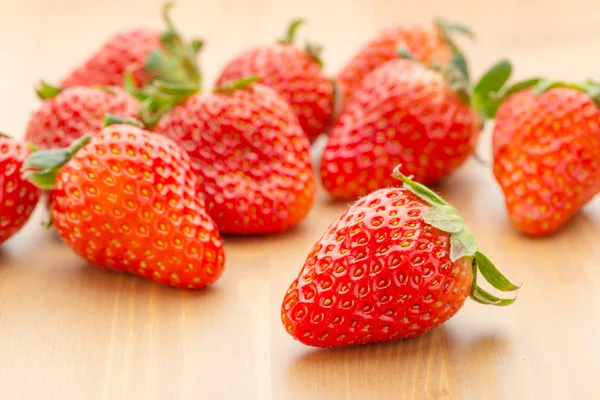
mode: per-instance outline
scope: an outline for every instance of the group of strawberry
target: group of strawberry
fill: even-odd
[[[479,250],[474,237],[456,210],[424,185],[446,178],[473,154],[479,133],[487,119],[496,118],[493,136],[494,174],[504,192],[511,222],[519,229],[533,235],[549,234],[561,226],[600,190],[600,85],[590,81],[576,84],[535,78],[507,86],[513,68],[506,60],[495,65],[475,84],[471,84],[467,61],[452,38],[453,33],[472,34],[462,26],[438,21],[430,26],[388,28],[363,47],[332,81],[323,73],[319,46],[309,43],[303,48],[294,44],[300,20],[293,22],[282,40],[244,52],[225,67],[212,92],[200,93],[201,75],[195,60],[202,41],[185,41],[175,29],[164,7],[167,30],[162,33],[140,28],[115,35],[56,87],[42,82],[37,91],[44,102],[31,118],[24,143],[0,136],[0,243],[24,226],[43,192],[47,193],[51,219],[60,237],[80,256],[100,267],[130,272],[174,287],[196,289],[212,284],[223,272],[225,258],[220,234],[268,234],[284,231],[303,220],[313,204],[316,188],[310,157],[310,145],[320,134],[328,134],[319,172],[323,186],[334,198],[359,199],[331,225],[311,251],[299,275],[287,291],[282,305],[282,320],[290,335],[306,344],[324,347],[392,340],[418,335],[446,321],[459,310],[468,296],[483,304],[510,305],[515,298],[503,299],[485,291],[476,283],[479,274],[496,289],[508,292],[517,290]]]

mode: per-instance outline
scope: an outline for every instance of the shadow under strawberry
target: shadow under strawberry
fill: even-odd
[[[308,349],[288,365],[285,378],[288,391],[306,387],[308,394],[318,393],[325,398],[371,398],[373,388],[376,387],[381,398],[445,398],[451,390],[449,376],[456,367],[451,363],[455,357],[466,358],[469,354],[493,353],[493,347],[503,343],[505,339],[494,335],[478,336],[467,342],[462,341],[460,346],[454,346],[456,340],[448,326],[442,326],[415,338],[391,342],[365,344],[360,346],[323,349]],[[340,386],[326,384],[315,387],[313,382],[321,382],[324,378],[329,382],[345,382],[342,386],[346,392],[340,392]],[[351,379],[358,376],[359,380]]]
[[[62,275],[69,275],[60,277],[60,280],[69,282],[71,286],[83,288],[86,293],[90,292],[104,296],[113,297],[118,293],[124,293],[128,296],[135,296],[143,301],[147,301],[154,296],[160,295],[160,302],[170,301],[174,299],[187,298],[199,298],[222,297],[219,293],[221,292],[219,283],[207,287],[202,290],[190,291],[181,291],[174,287],[160,284],[140,277],[130,273],[98,268],[83,260],[78,260],[76,264],[71,267],[63,270]]]

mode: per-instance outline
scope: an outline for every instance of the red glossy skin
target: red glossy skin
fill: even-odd
[[[32,151],[23,143],[0,135],[0,243],[2,243],[13,235],[23,227],[30,217],[39,199],[39,190],[28,181],[23,179],[21,175],[21,168],[24,161]]]
[[[302,128],[311,142],[328,129],[332,118],[334,106],[333,85],[317,62],[305,51],[292,45],[282,44],[274,44],[260,47],[244,52],[227,64],[216,83],[217,87],[229,82],[253,75],[261,76],[261,83],[272,88],[290,104],[299,121]]]
[[[355,198],[380,188],[393,185],[392,171],[396,165],[401,164],[404,175],[413,175],[416,182],[427,183],[436,182],[449,175],[465,161],[473,151],[480,129],[480,122],[477,115],[450,87],[440,74],[410,60],[396,59],[385,64],[370,75],[348,104],[331,131],[323,154],[320,172],[324,187],[335,198]]]
[[[586,93],[570,89],[556,88],[535,97],[529,92],[515,94],[498,109],[494,139],[495,145],[494,174],[504,193],[508,213],[514,226],[523,232],[532,235],[544,235],[552,233],[566,223],[578,210],[595,196],[600,189],[600,110]],[[522,109],[517,108],[524,102],[527,106]]]
[[[500,151],[512,141],[516,132],[514,126],[522,126],[529,120],[529,116],[536,104],[536,96],[534,96],[532,89],[526,89],[515,94],[506,99],[498,110],[495,117],[494,132],[492,138],[493,154],[495,158]]]
[[[92,135],[100,131],[103,126],[103,119],[106,114],[113,114],[122,118],[137,117],[139,113],[139,104],[137,100],[121,89],[115,87],[107,90],[83,87],[72,87],[64,90],[55,97],[44,101],[42,105],[32,116],[29,122],[25,136],[26,141],[35,145],[40,149],[59,148],[68,147],[72,141],[84,135]]]
[[[354,93],[361,85],[363,80],[374,70],[388,61],[398,58],[397,48],[402,43],[417,59],[427,64],[435,61],[442,64],[450,62],[452,58],[452,50],[443,39],[437,27],[432,26],[401,26],[391,27],[383,31],[374,39],[363,46],[359,51],[345,66],[336,77],[344,98],[344,103],[348,102]]]
[[[153,77],[143,69],[150,53],[161,46],[159,33],[145,28],[139,28],[117,33],[105,42],[81,65],[75,69],[61,81],[61,86],[94,86],[99,85],[122,86],[125,73],[131,70],[138,86],[142,86]]]
[[[463,258],[454,263],[449,259],[450,235],[426,224],[422,218],[430,206],[404,188],[380,189],[359,200],[337,219],[314,246],[297,278],[286,292],[282,308],[282,320],[285,328],[291,336],[305,344],[320,347],[342,346],[400,339],[420,335],[449,319],[461,308],[470,292],[473,278],[470,258]]]
[[[220,237],[214,224],[206,212],[202,198],[196,192],[197,179],[192,171],[187,154],[171,140],[128,125],[113,125],[104,129],[73,157],[58,173],[51,206],[52,218],[57,231],[73,251],[91,263],[103,268],[132,273],[167,285],[185,289],[198,289],[210,285],[221,276],[224,265],[224,254]]]
[[[309,143],[289,106],[270,88],[255,84],[248,88],[235,91],[229,94],[206,94],[192,97],[165,116],[156,127],[155,131],[169,137],[182,146],[189,154],[206,196],[207,209],[221,232],[240,234],[257,234],[281,232],[295,225],[306,216],[314,200],[315,186],[309,151]]]

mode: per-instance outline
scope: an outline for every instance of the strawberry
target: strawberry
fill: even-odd
[[[443,323],[459,311],[468,296],[480,303],[504,306],[512,303],[515,299],[501,299],[487,292],[477,284],[478,271],[494,287],[502,291],[512,291],[519,289],[503,276],[486,256],[481,253],[472,234],[457,211],[432,191],[400,174],[398,168],[394,174],[404,182],[402,187],[381,189],[363,197],[334,221],[310,252],[298,277],[287,290],[282,307],[282,320],[285,328],[292,337],[307,345],[322,347],[343,346],[393,340],[417,336]]]
[[[337,80],[345,103],[351,98],[355,91],[359,89],[364,79],[374,70],[388,61],[396,59],[398,46],[403,46],[422,62],[428,64],[433,63],[446,64],[452,61],[454,45],[450,39],[451,32],[461,32],[472,36],[471,32],[463,26],[438,20],[430,26],[398,26],[387,28],[371,41],[365,44],[359,51],[343,68],[337,76]]]
[[[290,26],[286,38],[275,43],[254,48],[244,52],[229,62],[225,67],[217,81],[218,86],[252,75],[260,76],[260,83],[272,88],[284,98],[291,106],[299,120],[301,126],[311,142],[327,130],[331,122],[334,106],[334,90],[332,81],[324,74],[319,56],[320,47],[307,43],[305,50],[294,45],[294,41],[296,30],[304,21],[296,20]]]
[[[0,243],[2,243],[13,235],[23,227],[30,217],[39,199],[39,190],[29,182],[21,177],[20,172],[23,163],[32,150],[23,143],[0,133]]]
[[[168,14],[172,4],[167,2],[163,9],[163,18],[168,28],[162,34],[148,28],[138,28],[120,32],[112,36],[83,63],[66,76],[61,82],[61,86],[121,86],[127,71],[132,74],[138,86],[143,86],[155,78],[165,81],[180,83],[192,83],[200,86],[200,78],[196,61],[196,54],[202,46],[202,42],[196,40],[186,43],[176,30]]]
[[[309,151],[309,143],[289,105],[268,87],[253,83],[258,77],[253,77],[219,88],[213,93],[192,96],[163,117],[154,130],[178,142],[189,154],[206,196],[208,210],[222,233],[257,234],[281,232],[300,222],[307,214],[314,200],[315,188]]]
[[[136,99],[118,87],[69,87],[64,89],[52,86],[42,82],[38,89],[38,94],[44,101],[42,105],[32,116],[29,122],[25,136],[25,140],[41,149],[45,149],[69,146],[72,141],[85,135],[100,131],[102,127],[102,118],[107,114],[113,114],[123,118],[139,116],[139,104]]]
[[[531,79],[499,91],[495,96],[490,96],[495,102],[487,116],[497,118],[493,134],[494,152],[494,174],[504,194],[509,217],[514,226],[524,233],[537,236],[550,234],[562,226],[600,191],[600,84],[589,81],[582,83],[569,83],[539,79]]]
[[[212,284],[223,272],[224,256],[221,239],[213,222],[207,214],[201,197],[196,190],[196,177],[192,172],[188,155],[171,140],[130,125],[119,124],[106,127],[93,137],[85,136],[73,142],[69,148],[36,152],[25,161],[24,170],[31,181],[43,189],[53,189],[51,208],[52,220],[58,233],[71,249],[89,262],[103,268],[131,273],[168,285],[180,288],[198,289]],[[124,122],[114,116],[108,122]]]
[[[441,69],[428,67],[414,59],[398,59],[387,62],[369,75],[346,106],[330,133],[323,154],[320,172],[324,187],[335,198],[354,198],[380,188],[392,185],[391,171],[394,165],[403,164],[403,172],[412,174],[417,181],[424,183],[436,182],[449,175],[461,165],[473,152],[481,126],[477,109],[472,105],[468,92],[468,76],[463,57],[457,52],[455,62]]]

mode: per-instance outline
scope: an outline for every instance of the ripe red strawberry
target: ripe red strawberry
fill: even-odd
[[[131,72],[138,86],[142,86],[148,83],[154,78],[172,82],[200,84],[200,78],[196,61],[196,55],[203,44],[199,41],[185,42],[177,32],[168,14],[172,4],[167,2],[163,9],[163,16],[167,29],[162,34],[153,30],[145,28],[138,28],[120,32],[112,36],[81,65],[75,69],[61,81],[61,86],[119,86],[123,85],[125,74]]]
[[[307,214],[314,200],[315,186],[309,151],[309,143],[291,109],[272,89],[258,84],[251,84],[252,79],[240,81],[211,93],[194,96],[175,108],[160,120],[155,131],[169,137],[182,146],[189,154],[206,196],[207,208],[221,232],[241,234],[257,234],[281,232],[300,222]]]
[[[480,120],[466,93],[468,75],[464,70],[459,74],[448,67],[440,71],[429,68],[415,60],[397,59],[384,64],[369,75],[347,105],[329,134],[328,141],[323,153],[321,167],[321,178],[324,186],[334,198],[353,198],[393,184],[391,175],[394,165],[402,164],[403,172],[414,176],[415,180],[424,183],[436,182],[450,174],[464,162],[473,152],[481,126]]]
[[[346,103],[359,88],[366,77],[374,70],[388,61],[396,59],[398,46],[403,46],[422,62],[428,64],[432,63],[447,64],[452,60],[454,45],[449,39],[449,32],[458,31],[472,35],[468,30],[461,26],[440,21],[428,26],[395,26],[384,30],[374,39],[363,46],[359,51],[344,67],[337,76],[337,81]]]
[[[31,181],[43,188],[53,188],[51,208],[52,219],[58,233],[71,249],[88,261],[102,268],[129,272],[164,284],[181,288],[198,289],[211,284],[222,274],[224,262],[222,243],[215,225],[206,212],[202,198],[196,191],[196,177],[191,170],[188,154],[170,140],[129,125],[111,125],[90,139],[86,136],[74,142],[70,148],[36,152],[26,160],[25,169]]]
[[[334,107],[334,93],[332,81],[325,75],[318,53],[321,49],[308,43],[305,50],[293,44],[296,30],[304,21],[296,20],[291,24],[286,38],[276,43],[253,48],[242,53],[227,64],[217,81],[218,86],[252,75],[260,76],[260,83],[272,88],[280,94],[291,106],[299,120],[301,126],[311,142],[328,129],[331,123]]]
[[[282,308],[282,320],[285,328],[291,336],[307,345],[322,347],[342,346],[392,340],[417,336],[445,322],[459,310],[468,296],[480,303],[498,305],[510,305],[515,299],[501,299],[481,289],[477,283],[477,271],[496,288],[503,291],[512,291],[519,289],[507,280],[479,250],[474,238],[457,211],[429,189],[408,179],[396,171],[396,175],[405,182],[403,187],[378,190],[362,198],[334,221],[310,253],[297,279],[292,283],[285,296]]]
[[[44,101],[40,108],[33,114],[29,122],[25,136],[26,141],[42,149],[65,147],[69,146],[72,141],[86,135],[100,131],[103,125],[103,117],[107,114],[113,114],[123,118],[132,117],[137,117],[139,113],[139,104],[136,99],[121,89],[116,87],[101,88],[97,87],[72,87],[64,89],[53,87],[43,82],[37,92]]]
[[[25,144],[0,133],[0,243],[2,243],[13,235],[25,225],[34,209],[39,199],[39,190],[29,182],[21,177],[20,172],[22,164],[31,151]]]
[[[494,174],[504,194],[509,216],[515,227],[529,235],[545,235],[553,232],[566,223],[575,213],[595,196],[600,190],[600,85],[592,82],[573,84],[543,80],[532,80],[511,89],[502,97],[496,116],[496,127],[494,131]]]

